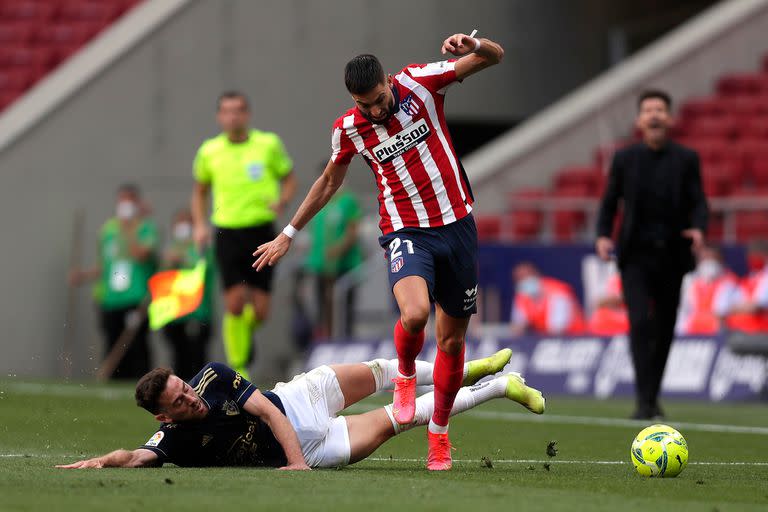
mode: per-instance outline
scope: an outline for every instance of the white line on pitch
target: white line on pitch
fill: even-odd
[[[490,462],[501,464],[541,464],[546,463],[555,464],[594,465],[628,465],[630,462],[622,461],[586,460],[540,459],[494,459]],[[768,462],[761,462],[723,461],[719,462],[693,461],[688,465],[715,466],[768,466]],[[53,457],[65,459],[83,457],[83,455],[61,455],[57,454],[45,455],[40,455],[10,453],[6,454],[0,454],[0,458],[32,458]],[[365,461],[380,462],[402,462],[423,463],[425,459],[415,458],[368,457]],[[454,459],[453,462],[458,463],[480,463],[483,461],[476,459]]]
[[[520,463],[535,464],[539,464],[548,463],[552,464],[605,465],[627,465],[631,463],[624,461],[594,461],[590,460],[534,459],[491,459],[491,463],[510,464]],[[736,461],[732,462],[724,461],[720,462],[692,461],[688,465],[719,466],[768,466],[768,462],[746,462]],[[425,459],[413,458],[372,457],[364,460],[370,461],[383,462],[417,462],[422,463]],[[454,459],[453,462],[462,463],[480,463],[483,461],[476,459]]]

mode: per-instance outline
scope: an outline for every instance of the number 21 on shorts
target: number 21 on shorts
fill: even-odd
[[[407,254],[414,254],[413,244],[411,240],[405,239],[395,238],[389,243],[390,259],[390,267],[391,273],[397,273],[404,265],[404,259],[403,259],[401,246],[404,242]]]

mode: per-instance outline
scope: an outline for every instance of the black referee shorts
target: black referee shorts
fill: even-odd
[[[251,255],[259,245],[270,241],[276,236],[273,223],[269,223],[261,226],[234,229],[215,227],[215,254],[224,289],[243,284],[267,292],[271,292],[273,273],[273,267],[268,266],[258,272],[251,266],[256,258]]]

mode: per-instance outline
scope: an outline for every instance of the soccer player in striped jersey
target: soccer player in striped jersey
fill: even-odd
[[[458,33],[446,38],[440,51],[459,57],[440,62],[408,65],[393,76],[385,74],[378,59],[371,55],[359,55],[346,64],[345,84],[356,104],[334,122],[332,134],[332,155],[321,177],[316,181],[288,226],[272,241],[257,247],[254,266],[259,270],[275,264],[289,249],[292,237],[326,204],[341,184],[354,155],[359,154],[373,172],[378,189],[381,236],[379,241],[387,253],[390,283],[401,313],[393,330],[399,362],[399,373],[396,378],[393,405],[395,421],[404,425],[413,421],[415,410],[416,371],[415,360],[422,348],[431,301],[435,303],[438,352],[434,366],[435,406],[428,430],[428,470],[446,470],[451,468],[450,443],[448,437],[448,419],[454,399],[461,385],[461,371],[464,359],[464,340],[470,317],[476,312],[477,284],[477,232],[471,212],[473,200],[468,179],[455,153],[443,111],[445,93],[452,85],[502,60],[504,50],[495,42]]]

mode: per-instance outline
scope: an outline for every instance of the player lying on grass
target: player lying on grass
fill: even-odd
[[[337,416],[339,412],[378,391],[390,389],[398,370],[398,360],[375,359],[364,363],[322,366],[262,393],[242,376],[223,364],[210,362],[187,384],[166,368],[156,368],[140,379],[136,388],[136,403],[152,413],[162,423],[159,430],[141,447],[133,451],[117,450],[103,456],[58,466],[62,468],[142,467],[159,466],[167,462],[182,466],[263,466],[293,469],[342,466],[363,460],[394,435],[416,426],[427,425],[433,412],[434,400],[432,392],[416,399],[416,414],[412,424],[400,425],[394,419],[391,405],[358,415]],[[505,349],[487,358],[471,361],[465,365],[463,383],[451,412],[457,414],[491,399],[507,397],[538,414],[544,413],[545,402],[540,392],[527,386],[519,374],[510,373],[476,385],[480,379],[501,371],[510,359],[512,350]],[[429,362],[417,361],[418,382],[431,383],[433,367]]]

